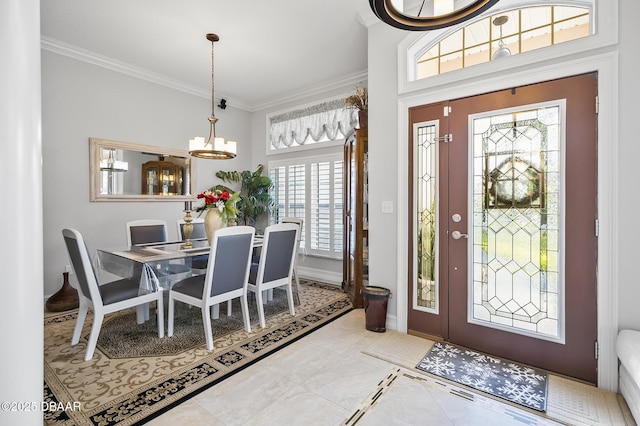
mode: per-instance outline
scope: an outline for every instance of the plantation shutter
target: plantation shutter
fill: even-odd
[[[269,223],[278,223],[285,217],[296,217],[304,220],[301,247],[306,254],[337,258],[341,258],[342,248],[342,195],[343,163],[342,156],[338,154],[331,154],[321,159],[317,157],[300,158],[281,162],[270,163],[270,176],[274,183],[272,193],[274,200],[274,210]]]

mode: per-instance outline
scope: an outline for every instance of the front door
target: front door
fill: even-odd
[[[596,383],[596,314],[597,214],[596,75],[589,74],[525,86],[411,109],[411,185],[410,228],[409,313],[408,324],[410,332],[434,336],[470,348],[591,382]]]

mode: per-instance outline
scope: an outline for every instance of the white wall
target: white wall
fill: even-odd
[[[83,234],[91,252],[100,247],[115,248],[126,245],[125,222],[138,219],[165,219],[169,224],[169,238],[177,238],[175,220],[184,216],[182,202],[89,202],[89,138],[93,137],[182,149],[188,149],[188,140],[195,136],[207,136],[211,104],[208,100],[43,50],[42,61],[44,232],[44,296],[50,296],[62,286],[62,273],[69,262],[60,231],[66,227],[76,228]],[[215,113],[218,118],[217,132],[219,136],[238,141],[238,156],[231,160],[218,161],[195,159],[196,180],[194,189],[198,192],[220,182],[214,175],[217,170],[241,170],[251,165],[251,130],[248,125],[250,114],[231,105],[225,110],[217,109]]]
[[[398,140],[398,94],[397,47],[400,41],[406,37],[407,32],[379,23],[369,28],[369,133],[369,226],[371,235],[369,251],[370,269],[370,284],[390,289],[391,295],[387,315],[387,327],[396,330],[398,321],[403,319],[397,318],[398,308],[398,286],[406,286],[406,282],[398,282],[398,249],[404,238],[398,238],[398,223],[406,222],[406,218],[398,216],[398,203],[407,201],[398,199],[398,157],[399,145],[404,142]],[[382,201],[391,201],[393,205],[393,213],[381,213]]]
[[[638,197],[640,193],[638,186],[638,162],[640,158],[640,144],[638,140],[638,116],[640,112],[640,80],[637,73],[640,68],[640,56],[638,52],[638,18],[640,14],[640,2],[621,0],[619,4],[619,78],[618,82],[619,116],[619,146],[617,175],[613,177],[617,182],[619,189],[616,194],[618,202],[617,208],[618,216],[617,231],[619,260],[617,264],[618,270],[619,300],[619,327],[640,330],[640,310],[637,305],[640,300],[640,281],[638,267],[640,232],[638,225]]]

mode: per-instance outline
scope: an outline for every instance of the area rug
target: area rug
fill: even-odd
[[[214,334],[214,351],[207,351],[203,331],[201,343],[173,354],[139,353],[122,358],[110,358],[103,350],[111,351],[104,341],[98,346],[92,361],[83,361],[91,321],[86,321],[80,342],[76,347],[70,345],[77,312],[45,317],[44,368],[44,392],[46,405],[57,408],[44,412],[44,425],[128,425],[143,424],[239,371],[295,341],[350,311],[352,306],[348,298],[338,286],[307,280],[301,280],[301,290],[295,316],[290,316],[288,309],[276,310],[268,316],[265,330],[260,328],[255,317],[252,321],[252,333],[247,333],[240,323],[239,329]],[[221,321],[226,317],[226,307],[221,305]],[[135,321],[128,323],[131,330],[137,327]],[[120,315],[136,315],[129,311]],[[107,321],[103,326],[110,327]],[[253,317],[258,316],[250,310]]]
[[[547,400],[548,377],[546,372],[504,360],[446,343],[436,342],[429,351],[417,365],[416,368],[490,394],[520,405],[539,411],[545,411]]]
[[[176,355],[187,350],[203,345],[205,341],[201,310],[180,302],[175,302],[174,327],[174,335],[167,339],[158,337],[155,314],[151,320],[140,325],[136,324],[136,314],[134,310],[130,310],[126,313],[108,318],[103,324],[97,344],[98,348],[110,359],[148,356],[155,356]],[[212,321],[213,335],[217,338],[221,337],[244,328],[240,300],[237,298],[232,300],[232,315],[227,315],[227,302],[222,303],[219,308],[220,314],[218,319]],[[274,289],[272,300],[264,306],[265,316],[273,316],[284,312],[288,313],[289,308],[286,293],[283,289]],[[248,306],[250,318],[253,328],[258,319],[256,299],[252,292],[248,298]],[[168,317],[168,303],[165,303],[165,322]],[[299,306],[299,298],[295,297],[295,307]],[[89,334],[84,338],[88,340]]]

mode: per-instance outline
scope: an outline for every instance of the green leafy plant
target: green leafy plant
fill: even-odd
[[[240,171],[218,171],[215,175],[224,182],[232,184],[240,184],[239,193],[239,199],[236,204],[238,212],[238,219],[242,220],[242,224],[254,226],[257,220],[262,216],[267,214],[273,202],[270,192],[272,185],[272,179],[262,174],[264,166],[260,163],[254,172],[248,170]],[[230,188],[223,185],[216,185],[220,189],[225,189],[231,193],[236,192]]]

